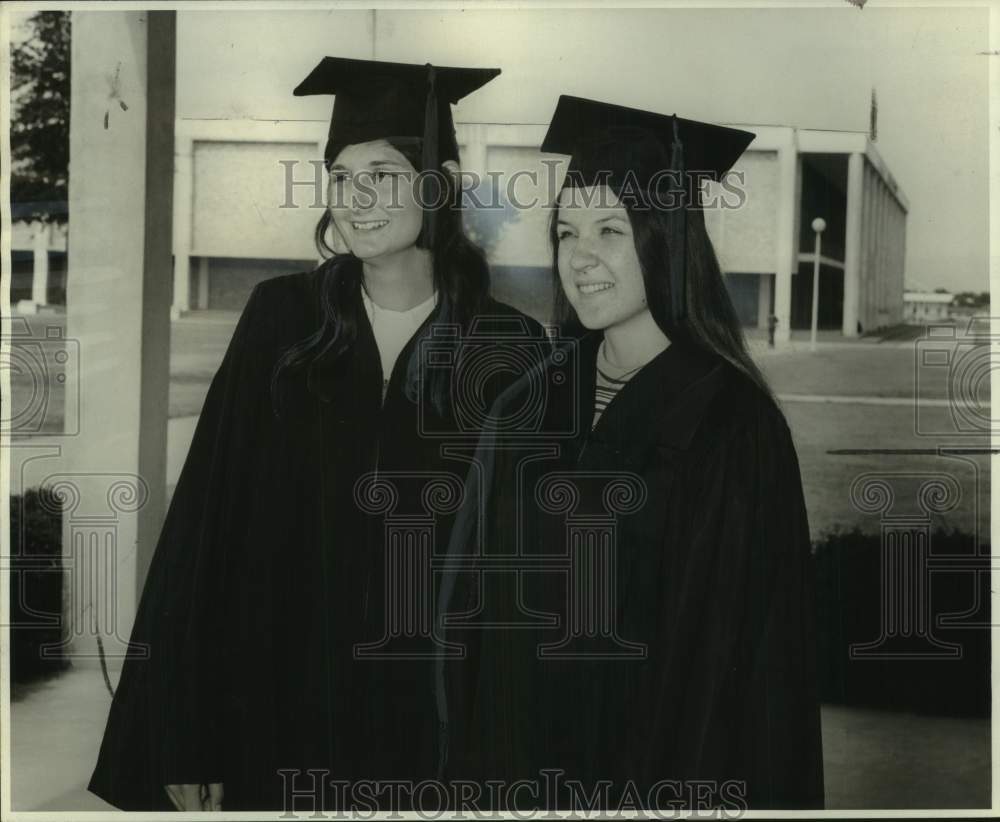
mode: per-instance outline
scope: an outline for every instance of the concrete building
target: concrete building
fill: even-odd
[[[921,323],[946,320],[952,316],[952,304],[954,300],[954,295],[947,292],[926,292],[908,291],[903,294],[904,306],[904,320],[909,323]]]
[[[815,216],[826,220],[820,264],[819,328],[838,328],[849,337],[902,322],[906,199],[866,134],[738,124],[758,135],[734,170],[742,175],[745,200],[736,208],[710,208],[705,215],[736,308],[745,326],[765,328],[770,313],[778,318],[776,339],[787,340],[791,329],[810,327],[815,243],[810,225]],[[178,121],[174,207],[174,313],[207,308],[239,309],[257,280],[315,264],[312,230],[322,209],[322,169],[317,163],[326,133],[326,122],[309,123],[182,119]],[[537,151],[547,125],[458,123],[463,170],[497,182],[504,207],[467,214],[471,231],[489,252],[498,295],[542,320],[549,317],[551,253],[546,229],[553,192],[557,191],[562,169]],[[512,203],[534,203],[530,208],[512,207]],[[723,193],[714,185],[707,195]]]
[[[709,209],[705,215],[736,308],[745,326],[765,328],[770,313],[778,318],[776,340],[787,340],[790,329],[810,327],[814,236],[809,226],[816,216],[826,221],[820,265],[819,328],[839,328],[846,337],[904,322],[903,269],[907,201],[866,134],[739,124],[759,135],[734,170],[742,175],[746,199],[739,209]],[[239,310],[257,280],[313,266],[318,258],[311,236],[322,200],[322,180],[313,161],[322,154],[326,123],[177,119],[175,161],[173,315],[204,308]],[[546,125],[458,123],[464,170],[483,176],[492,173],[516,182],[503,199],[540,202],[541,206],[521,212],[508,207],[469,215],[470,227],[490,253],[498,292],[541,320],[548,317],[551,299],[545,205],[558,185],[561,168],[544,164],[538,150]],[[14,303],[24,312],[65,299],[66,228],[17,223],[14,232]],[[938,294],[924,299],[907,295],[906,320],[936,317]],[[532,186],[525,172],[533,173],[539,184]]]
[[[321,54],[457,64],[491,62],[462,50],[487,32],[509,45],[493,61],[503,65],[503,78],[456,108],[465,169],[480,173],[542,168],[537,150],[558,93],[568,92],[720,122],[729,119],[759,135],[736,169],[745,173],[746,204],[738,210],[708,212],[709,224],[736,307],[746,326],[766,327],[769,314],[777,316],[777,342],[785,341],[793,329],[808,327],[811,316],[813,235],[808,226],[816,216],[826,220],[819,284],[819,325],[852,336],[902,322],[902,290],[907,202],[888,167],[864,131],[755,125],[739,105],[715,103],[694,84],[621,84],[618,74],[596,68],[581,49],[552,54],[550,33],[534,17],[486,11],[428,15],[397,10],[337,11],[335,19],[305,11],[252,14],[183,13],[178,16],[176,92],[173,315],[204,308],[239,309],[256,280],[316,263],[312,234],[318,213],[300,200],[309,187],[296,187],[300,208],[286,208],[286,164],[295,162],[296,180],[311,179],[308,161],[321,156],[330,101],[292,97],[290,91]],[[505,211],[470,216],[495,268],[497,291],[537,317],[547,317],[550,295],[544,210],[515,214]],[[607,37],[636,45],[621,65],[640,76],[674,75],[679,66],[699,65],[698,54],[654,47],[658,32],[687,18],[682,13],[653,10],[622,14],[594,9],[580,11],[562,22],[566,35],[591,43]],[[864,88],[833,118],[813,98],[756,99],[752,110],[771,122],[867,129],[870,89]],[[33,272],[32,300],[50,289],[40,270]],[[61,263],[54,258],[48,278],[56,280]],[[31,266],[26,248],[17,265]]]
[[[10,303],[21,314],[32,314],[50,305],[66,306],[66,276],[67,230],[65,225],[24,221],[12,223],[11,242],[12,263]]]

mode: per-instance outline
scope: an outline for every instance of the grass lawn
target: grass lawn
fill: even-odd
[[[770,382],[779,393],[824,394],[843,396],[858,395],[889,397],[912,397],[915,379],[914,372],[915,349],[909,347],[889,346],[878,348],[868,345],[851,346],[846,344],[831,348],[821,348],[815,352],[788,349],[771,352],[757,359]],[[946,397],[943,381],[939,380],[932,383],[934,397]]]
[[[917,406],[807,403],[787,400],[782,404],[798,449],[813,538],[836,527],[879,531],[879,515],[860,511],[851,501],[850,487],[858,476],[871,473],[894,474],[903,486],[915,476],[942,473],[954,477],[964,491],[957,507],[937,518],[939,524],[952,525],[970,532],[977,523],[985,539],[988,535],[989,499],[988,457],[984,455],[961,459],[928,455],[834,455],[827,452],[837,449],[934,449],[941,445],[986,445],[981,439],[945,434],[956,429],[947,408]],[[759,362],[777,395],[813,394],[901,398],[913,397],[916,384],[922,398],[941,400],[958,393],[982,403],[982,382],[976,378],[989,371],[989,347],[951,346],[952,366],[923,365],[923,340],[904,345],[845,344],[810,352],[801,348],[769,350],[759,356]],[[227,347],[237,317],[235,313],[211,312],[181,320],[172,324],[170,418],[198,415],[211,379]],[[13,414],[40,409],[41,432],[61,431],[64,402],[63,387],[56,377],[65,369],[56,361],[59,349],[74,350],[48,335],[65,333],[65,316],[28,317],[32,339],[45,341],[21,346],[12,363]],[[911,505],[904,490],[896,496],[899,506]],[[44,360],[49,373],[46,380],[38,363]],[[964,375],[959,380],[949,378],[949,373]]]
[[[935,475],[952,476],[962,492],[954,510],[933,517],[934,524],[955,527],[971,533],[977,522],[982,539],[989,540],[990,487],[989,456],[985,454],[961,457],[920,454],[887,455],[883,454],[841,455],[827,453],[832,450],[855,449],[934,449],[940,445],[984,446],[982,442],[970,443],[964,438],[954,439],[921,437],[914,434],[913,411],[911,407],[802,403],[785,401],[783,408],[797,448],[813,539],[836,527],[848,529],[856,525],[865,531],[878,533],[881,526],[879,514],[862,512],[852,500],[851,486],[862,475],[877,474],[888,478],[896,494],[891,514],[918,513],[916,490],[921,483]],[[927,410],[944,425],[947,409],[933,408]]]

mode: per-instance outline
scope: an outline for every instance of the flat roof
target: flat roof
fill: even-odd
[[[788,144],[790,138],[799,154],[864,154],[905,212],[909,212],[909,203],[899,184],[890,171],[886,162],[866,132],[798,128],[793,126],[782,126],[729,123],[725,124],[756,132],[757,136],[748,150],[776,150]]]
[[[904,302],[949,303],[953,301],[955,295],[951,293],[904,291],[903,298]]]

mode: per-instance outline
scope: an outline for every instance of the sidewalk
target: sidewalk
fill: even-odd
[[[23,698],[11,704],[11,810],[90,811],[113,811],[117,810],[86,790],[98,753],[111,701],[99,668],[95,666],[74,668],[57,677],[31,686]],[[117,683],[118,673],[111,671],[112,685]]]
[[[918,340],[927,339],[927,325],[902,325],[858,337],[845,337],[839,329],[818,329],[816,350],[833,350],[849,348],[865,349],[870,348],[906,348],[913,349]],[[773,348],[768,345],[766,328],[746,327],[743,334],[754,354],[768,354],[799,351],[809,351],[811,347],[811,330],[798,328],[791,329],[789,341],[780,342]],[[951,326],[955,327],[955,340],[966,342],[986,342],[988,338],[982,337],[975,339],[969,335],[969,318],[964,317],[933,323],[934,327]],[[981,329],[982,325],[977,323],[976,328]]]

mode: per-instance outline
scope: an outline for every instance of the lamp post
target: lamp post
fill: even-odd
[[[816,351],[818,320],[818,296],[821,250],[821,236],[826,227],[825,219],[817,217],[812,221],[811,226],[815,234],[814,263],[813,272],[810,351]]]

